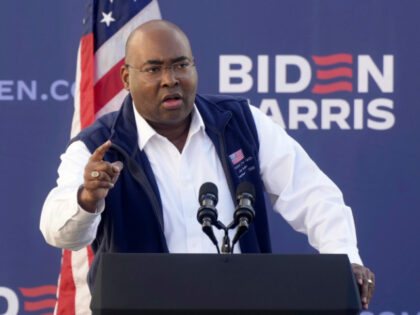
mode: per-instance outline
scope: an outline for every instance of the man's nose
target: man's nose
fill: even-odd
[[[164,86],[170,86],[177,85],[179,82],[178,78],[175,71],[174,71],[173,67],[169,66],[168,67],[164,67],[162,70],[161,79],[161,84]]]

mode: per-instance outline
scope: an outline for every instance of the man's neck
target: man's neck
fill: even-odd
[[[182,123],[175,125],[156,125],[149,122],[150,126],[160,135],[166,137],[169,141],[175,145],[179,152],[182,152],[186,142],[190,127],[191,121],[191,113]]]

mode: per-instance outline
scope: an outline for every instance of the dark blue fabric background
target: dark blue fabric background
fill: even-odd
[[[219,93],[219,54],[240,54],[249,56],[256,65],[258,55],[267,54],[270,58],[270,93],[259,94],[255,86],[244,95],[256,105],[264,98],[276,98],[287,122],[289,97],[313,99],[319,106],[323,98],[343,99],[352,104],[355,98],[362,98],[366,102],[383,96],[394,101],[395,126],[387,130],[341,130],[335,126],[330,130],[309,130],[304,127],[289,131],[303,146],[317,163],[342,189],[346,203],[352,207],[358,235],[360,253],[365,264],[377,274],[377,288],[369,311],[373,314],[418,314],[420,310],[419,188],[420,168],[420,109],[418,99],[420,64],[420,2],[407,0],[307,1],[300,0],[266,1],[214,0],[210,1],[178,0],[159,0],[162,17],[178,24],[190,36],[199,74],[199,93]],[[0,220],[0,286],[14,290],[20,301],[20,313],[24,314],[22,297],[18,288],[56,284],[60,262],[60,251],[45,244],[38,227],[41,208],[48,191],[54,186],[60,153],[64,151],[69,137],[73,108],[70,86],[62,85],[57,90],[64,100],[55,99],[49,90],[54,81],[63,80],[71,85],[74,81],[76,56],[82,27],[84,0],[56,1],[52,0],[32,1],[3,1],[0,13],[0,84],[12,90],[0,92],[0,173],[3,179],[0,184],[1,203]],[[355,60],[353,69],[357,69],[357,55],[369,55],[381,70],[383,55],[394,54],[394,93],[382,93],[371,80],[368,94],[340,92],[323,96],[311,94],[312,82],[304,92],[296,94],[275,94],[274,89],[274,56],[289,54],[302,56],[312,64],[311,55],[328,55],[342,52],[352,54]],[[271,229],[275,251],[279,253],[313,253],[304,236],[293,231],[280,216],[272,214]],[[18,80],[30,85],[34,79],[38,91],[31,99],[26,95],[18,98]],[[0,313],[4,313],[7,307],[5,299],[0,297]],[[352,82],[357,87],[356,71]]]

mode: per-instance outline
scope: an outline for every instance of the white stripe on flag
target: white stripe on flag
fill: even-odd
[[[53,314],[56,315],[57,315],[58,308],[58,304],[60,291],[61,273],[62,272],[60,272],[57,283],[57,293],[56,295],[57,301],[55,305]],[[63,262],[63,256],[64,250],[63,248],[61,252],[62,254],[60,262],[60,266],[62,266]]]
[[[86,279],[89,268],[89,260],[87,247],[77,251],[72,251],[71,259],[71,263],[73,274],[73,278],[75,286],[75,314],[80,315],[91,315],[90,307],[91,297],[88,286],[86,284]]]
[[[125,56],[125,43],[130,33],[138,26],[150,20],[157,19],[161,19],[161,13],[157,1],[153,0],[135,16],[131,19],[117,32],[111,37],[96,51],[95,58],[95,67],[96,65],[94,84],[100,79]]]
[[[95,119],[113,111],[119,110],[124,99],[127,95],[128,93],[129,92],[124,89],[123,89],[115,95],[109,102],[96,113],[95,118]]]
[[[81,43],[79,43],[79,46],[77,56],[76,77],[75,83],[74,100],[74,111],[71,129],[71,139],[75,136],[80,132],[81,128],[80,106],[80,91],[81,69],[81,55],[80,57],[81,49]]]

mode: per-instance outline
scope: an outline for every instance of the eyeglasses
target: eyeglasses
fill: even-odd
[[[174,63],[168,66],[156,65],[154,64],[148,65],[140,69],[134,67],[128,64],[125,64],[125,67],[136,71],[141,73],[145,80],[152,81],[152,82],[160,80],[165,70],[170,70],[174,73],[176,77],[184,77],[189,74],[190,69],[195,66],[194,62],[187,60],[182,60],[184,61]]]

